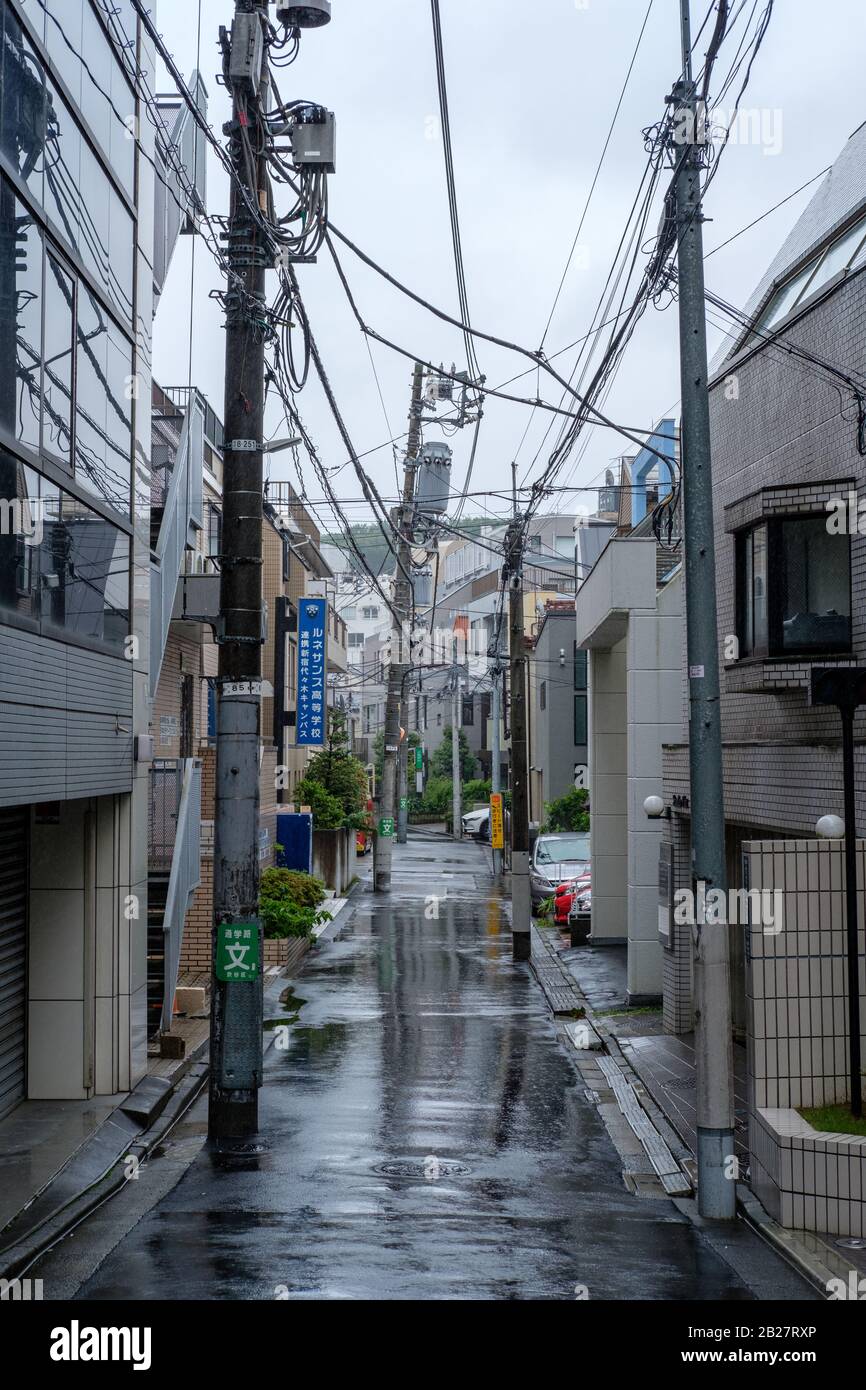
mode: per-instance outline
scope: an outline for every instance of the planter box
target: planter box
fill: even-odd
[[[336,896],[342,896],[356,873],[356,831],[347,829],[313,830],[313,874],[322,880],[328,888],[333,889]]]
[[[293,937],[279,939],[264,939],[264,967],[275,966],[283,968],[295,965],[309,949],[310,942],[307,938]]]
[[[866,1235],[866,1141],[863,1137],[817,1131],[793,1109],[758,1108],[750,1118],[751,1187],[770,1215],[784,1227],[840,1236],[859,1237]]]

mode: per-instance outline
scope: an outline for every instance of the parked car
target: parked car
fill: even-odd
[[[537,909],[541,902],[555,893],[556,887],[566,879],[578,877],[590,869],[590,842],[588,833],[565,832],[553,834],[540,835],[535,842],[530,859],[530,888],[533,909]]]
[[[464,837],[476,839],[489,844],[491,837],[489,807],[485,807],[469,812],[462,816],[462,829]],[[510,812],[506,809],[504,815],[504,831],[506,838],[510,832]]]
[[[570,936],[570,944],[573,946],[585,944],[590,934],[591,928],[591,884],[587,884],[578,887],[573,897],[568,916],[568,925]]]
[[[490,815],[489,808],[481,808],[476,810],[468,812],[462,816],[462,832],[465,837],[488,841],[490,837]]]
[[[568,926],[569,914],[575,895],[580,893],[590,885],[591,878],[589,872],[578,877],[565,880],[559,884],[555,891],[554,904],[554,918],[556,925],[563,927]]]

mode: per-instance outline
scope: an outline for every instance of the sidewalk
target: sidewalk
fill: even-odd
[[[538,926],[538,934],[578,990],[587,1017],[612,1055],[619,1058],[638,1080],[637,1092],[647,1110],[657,1110],[682,1146],[677,1156],[696,1188],[696,1070],[693,1034],[672,1036],[663,1032],[661,1007],[629,1009],[626,1001],[626,947],[568,947],[566,938],[553,926]],[[743,1178],[737,1189],[740,1214],[822,1293],[832,1277],[846,1280],[852,1267],[866,1274],[866,1250],[838,1249],[833,1237],[785,1229],[769,1217],[748,1186],[748,1108],[745,1046],[734,1044],[735,1131],[734,1140]]]
[[[171,1033],[186,1043],[183,1057],[166,1057],[148,1047],[148,1072],[131,1092],[76,1101],[48,1100],[22,1102],[0,1125],[0,1277],[12,1278],[128,1180],[122,1159],[130,1157],[143,1161],[167,1136],[204,1089],[208,1076],[209,1014],[175,1017]],[[296,974],[311,943],[299,943],[287,967],[265,967],[265,992]],[[315,939],[327,938],[348,898],[333,898],[322,904],[331,920],[318,926]],[[208,976],[185,975],[178,985],[211,984]]]
[[[623,1161],[545,1002],[530,968],[513,960],[507,898],[493,881],[480,847],[425,833],[394,849],[392,892],[378,895],[363,884],[341,917],[328,948],[306,956],[290,1007],[270,1021],[287,1025],[265,1053],[265,1083],[260,1096],[261,1151],[232,1163],[201,1147],[179,1180],[82,1271],[86,1228],[77,1242],[78,1298],[93,1300],[159,1297],[169,1285],[184,1299],[425,1300],[617,1299],[708,1300],[814,1296],[742,1223],[734,1236],[703,1231],[661,1191],[638,1195],[624,1180]],[[47,1290],[73,1259],[62,1246],[42,1263]],[[730,1258],[730,1243],[751,1262]]]

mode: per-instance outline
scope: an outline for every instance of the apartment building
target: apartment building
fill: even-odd
[[[151,332],[154,303],[180,222],[155,226],[155,184],[165,176],[164,147],[145,108],[156,61],[129,0],[71,0],[51,12],[30,0],[1,0],[0,13],[0,332],[4,346],[0,417],[0,890],[0,1116],[25,1098],[77,1099],[129,1089],[146,1068],[146,935],[150,685],[150,583]]]
[[[847,1096],[847,974],[839,849],[814,837],[818,818],[843,812],[840,722],[835,709],[811,703],[811,675],[815,667],[866,665],[866,540],[857,522],[857,504],[866,487],[860,378],[866,332],[866,125],[851,136],[762,278],[712,370],[710,386],[725,803],[729,886],[780,890],[784,900],[783,923],[765,935],[757,922],[730,926],[734,1027],[747,1041],[753,1178],[771,1210],[787,1223],[862,1236],[863,1204],[807,1189],[793,1182],[781,1152],[791,1148],[790,1107],[844,1101]],[[688,886],[690,798],[685,704],[678,735],[664,751],[664,789],[676,886]],[[689,928],[674,926],[665,956],[665,1008],[669,1028],[685,1031],[692,1023]],[[861,828],[866,805],[866,724],[861,711],[855,727],[856,813]],[[861,1021],[866,1022],[861,917],[860,966]],[[846,1181],[861,1180],[843,1155]]]

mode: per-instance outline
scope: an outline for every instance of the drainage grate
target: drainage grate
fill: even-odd
[[[441,1159],[433,1156],[423,1159],[408,1159],[387,1161],[374,1166],[374,1171],[380,1174],[390,1176],[423,1177],[431,1181],[444,1177],[453,1177],[469,1175],[472,1171],[469,1167],[455,1160]]]

